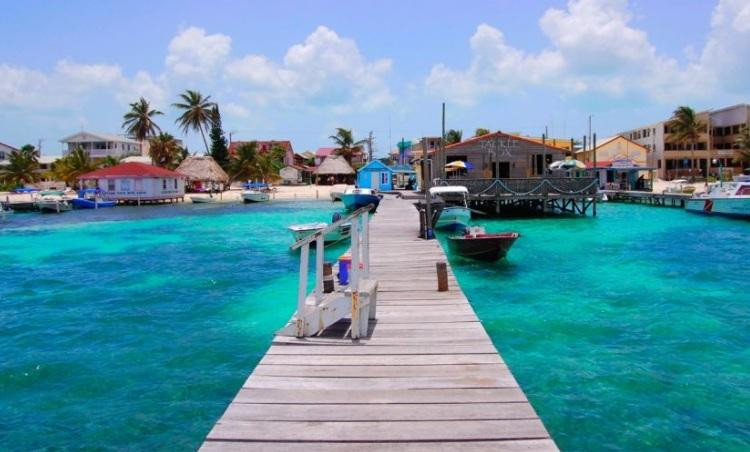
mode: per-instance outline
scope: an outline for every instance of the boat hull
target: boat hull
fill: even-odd
[[[449,237],[449,245],[452,252],[460,256],[473,259],[485,261],[495,261],[505,257],[512,246],[519,236],[517,233],[506,233],[502,234],[483,234],[475,237],[465,236],[461,236]]]
[[[62,201],[43,201],[37,203],[37,207],[41,213],[59,213],[71,210],[71,206],[67,203]]]
[[[265,202],[269,201],[270,197],[269,197],[268,193],[258,192],[252,192],[250,193],[246,192],[242,192],[242,198],[244,203],[254,203]]]
[[[471,210],[465,207],[459,206],[452,206],[443,208],[437,221],[435,227],[439,229],[463,229],[469,226],[471,216]]]
[[[345,206],[349,210],[355,210],[373,204],[374,206],[373,212],[375,211],[379,205],[380,199],[377,195],[361,194],[348,194],[346,193],[341,196],[341,199]]]
[[[213,203],[217,201],[213,198],[209,197],[197,196],[189,196],[189,199],[190,197],[192,203],[197,203],[195,204],[204,203]]]
[[[76,209],[86,209],[107,208],[116,207],[116,201],[108,201],[104,200],[100,201],[95,201],[90,199],[80,198],[75,198],[70,200],[72,207]]]
[[[725,216],[739,218],[750,219],[750,197],[722,198],[692,198],[687,200],[685,206],[686,211],[701,214]]]
[[[301,240],[326,227],[328,224],[323,223],[321,224],[299,225],[290,227],[289,229],[292,234],[295,242]],[[324,236],[324,242],[329,243],[338,242],[349,237],[351,233],[351,223],[340,225],[342,226],[328,233]]]

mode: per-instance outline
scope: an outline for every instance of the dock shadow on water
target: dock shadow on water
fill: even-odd
[[[750,252],[750,222],[692,215],[680,209],[601,204],[596,218],[475,219],[471,222],[485,226],[488,232],[514,231],[521,234],[505,261],[486,265],[450,256],[455,275],[493,340],[561,450],[742,449],[750,442],[750,386],[746,371],[750,366],[750,306],[746,295],[750,287],[750,268],[743,264]]]

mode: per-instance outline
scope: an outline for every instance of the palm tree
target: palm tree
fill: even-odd
[[[746,124],[743,126],[739,136],[736,139],[735,143],[738,147],[738,153],[740,157],[734,160],[739,163],[744,167],[744,163],[750,161],[750,127]]]
[[[154,137],[149,140],[150,145],[149,154],[153,163],[157,166],[173,169],[175,168],[180,155],[181,149],[174,137],[167,133],[160,133],[158,136]]]
[[[139,141],[143,141],[148,138],[156,135],[156,133],[161,131],[158,125],[154,122],[153,117],[159,115],[163,115],[163,112],[151,108],[149,103],[145,98],[141,97],[139,101],[129,104],[131,110],[123,116],[124,121],[121,127],[132,137]]]
[[[217,104],[209,101],[210,96],[205,97],[197,91],[187,90],[179,96],[182,101],[171,105],[184,113],[176,120],[185,134],[191,129],[200,132],[206,149],[206,153],[210,153],[204,130],[208,130],[211,126],[213,119],[212,109]]]
[[[490,130],[485,128],[477,128],[475,132],[474,136],[477,137],[489,134],[490,132]]]
[[[337,128],[336,134],[329,137],[334,143],[337,146],[336,151],[337,154],[343,156],[351,166],[353,156],[362,150],[362,146],[367,140],[361,140],[354,142],[351,129]]]
[[[451,129],[446,132],[445,139],[445,144],[448,145],[458,143],[462,141],[462,130],[457,130]]]
[[[66,156],[53,163],[52,172],[55,177],[63,181],[69,186],[75,186],[78,177],[83,174],[94,170],[97,166],[91,158],[89,152],[78,146]]]
[[[254,167],[257,154],[257,141],[252,141],[248,143],[242,143],[235,149],[235,153],[232,157],[229,164],[229,170],[230,182],[238,180],[247,180],[254,177]]]
[[[281,168],[280,160],[271,152],[257,153],[254,160],[253,177],[263,181],[273,182],[280,179],[279,172]]]
[[[673,113],[673,118],[668,122],[671,133],[671,141],[676,143],[689,144],[691,152],[691,181],[694,181],[694,176],[693,167],[695,159],[695,148],[701,133],[705,130],[706,125],[699,120],[695,111],[691,108],[687,106],[679,106]]]
[[[24,145],[21,149],[11,151],[8,157],[9,163],[2,172],[2,178],[8,183],[14,185],[21,185],[34,182],[38,179],[38,175],[37,171],[39,167],[38,161],[41,153],[31,145]]]
[[[110,155],[100,159],[98,163],[99,167],[104,168],[115,166],[119,164],[120,163],[120,159],[116,157]]]

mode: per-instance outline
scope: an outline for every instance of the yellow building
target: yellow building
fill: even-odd
[[[557,138],[551,137],[544,140],[547,145],[555,147],[564,149],[569,152],[571,151],[571,138]],[[536,142],[542,144],[543,140],[542,137],[524,137],[525,139]]]
[[[598,143],[596,149],[597,167],[616,166],[631,166],[646,167],[648,163],[648,154],[650,151],[645,147],[620,135],[616,135],[612,137],[607,138]],[[589,149],[585,151],[581,150],[576,152],[576,159],[588,164],[593,164],[593,151]]]

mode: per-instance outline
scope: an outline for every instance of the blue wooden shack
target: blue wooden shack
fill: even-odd
[[[368,188],[375,189],[379,191],[389,191],[393,190],[393,178],[394,170],[378,160],[373,160],[358,170],[357,175],[357,186],[361,188]]]

